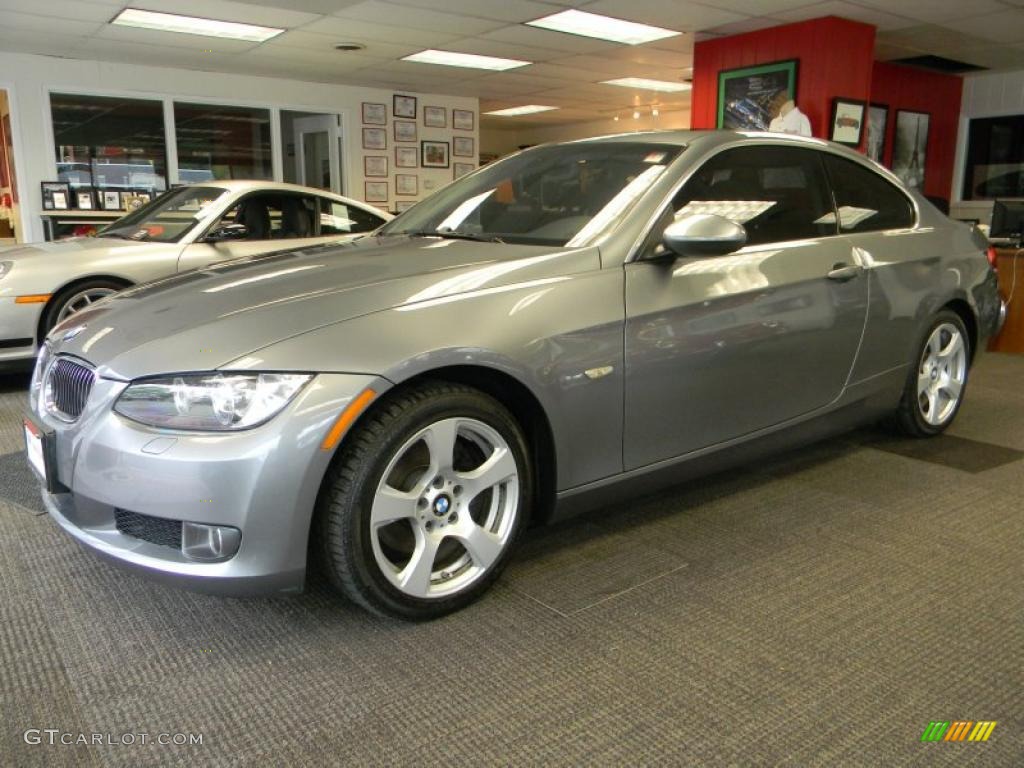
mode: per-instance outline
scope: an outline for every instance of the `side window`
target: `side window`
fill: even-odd
[[[268,191],[249,195],[227,211],[221,218],[220,224],[237,223],[245,225],[247,233],[245,240],[254,241],[316,237],[314,212],[316,203],[313,197]]]
[[[912,227],[914,223],[914,209],[908,197],[895,186],[880,175],[850,160],[826,154],[825,161],[838,209],[841,231],[845,233],[863,232]]]
[[[325,198],[320,198],[320,231],[322,236],[339,235],[371,231],[384,223],[383,219],[358,207],[349,205]]]
[[[726,150],[714,156],[692,176],[673,200],[674,215],[677,219],[692,213],[708,213],[722,215],[746,227],[749,245],[804,239],[836,234],[834,210],[818,151],[809,149],[761,145]],[[667,217],[657,230],[657,241],[668,222]]]

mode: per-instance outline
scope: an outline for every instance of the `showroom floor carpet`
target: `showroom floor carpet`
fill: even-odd
[[[953,435],[918,445],[866,430],[595,516],[533,533],[490,597],[459,615],[424,626],[387,621],[352,609],[318,583],[300,598],[244,601],[214,598],[163,588],[108,566],[79,548],[44,515],[18,448],[25,377],[0,378],[0,455],[0,497],[0,764],[16,766],[583,765],[1024,765],[1024,356],[989,355],[978,365]],[[202,746],[49,746],[24,744],[23,733],[29,728],[104,734],[202,733]],[[988,743],[919,743],[930,720],[997,720]]]

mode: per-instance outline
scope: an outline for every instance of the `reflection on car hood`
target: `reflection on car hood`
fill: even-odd
[[[364,238],[354,243],[318,247],[231,261],[132,288],[90,309],[74,315],[50,335],[58,351],[77,355],[96,364],[102,376],[126,379],[174,371],[213,369],[275,342],[351,318],[405,304],[444,300],[449,296],[594,269],[599,266],[598,250],[560,248],[393,236],[386,238]],[[310,369],[317,369],[318,360],[310,360]]]

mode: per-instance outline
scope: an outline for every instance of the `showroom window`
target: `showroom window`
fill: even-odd
[[[852,161],[831,155],[825,155],[825,161],[839,213],[842,231],[847,233],[864,232],[913,227],[914,222],[914,210],[909,199],[893,185],[878,175]]]
[[[183,183],[201,182],[216,179],[272,179],[271,138],[271,115],[269,109],[174,102],[174,110],[179,180]]]
[[[989,200],[1002,197],[1024,197],[1024,114],[1000,117],[969,120],[967,153],[962,195],[963,200]]]
[[[73,187],[160,192],[166,189],[167,167],[163,109],[161,101],[71,94],[51,93],[50,98],[58,180],[67,182]]]

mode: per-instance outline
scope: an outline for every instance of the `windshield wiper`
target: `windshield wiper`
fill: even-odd
[[[503,239],[497,236],[489,235],[485,235],[448,229],[441,230],[417,230],[404,232],[404,234],[413,237],[438,237],[448,239],[454,239],[481,242],[504,243]]]

